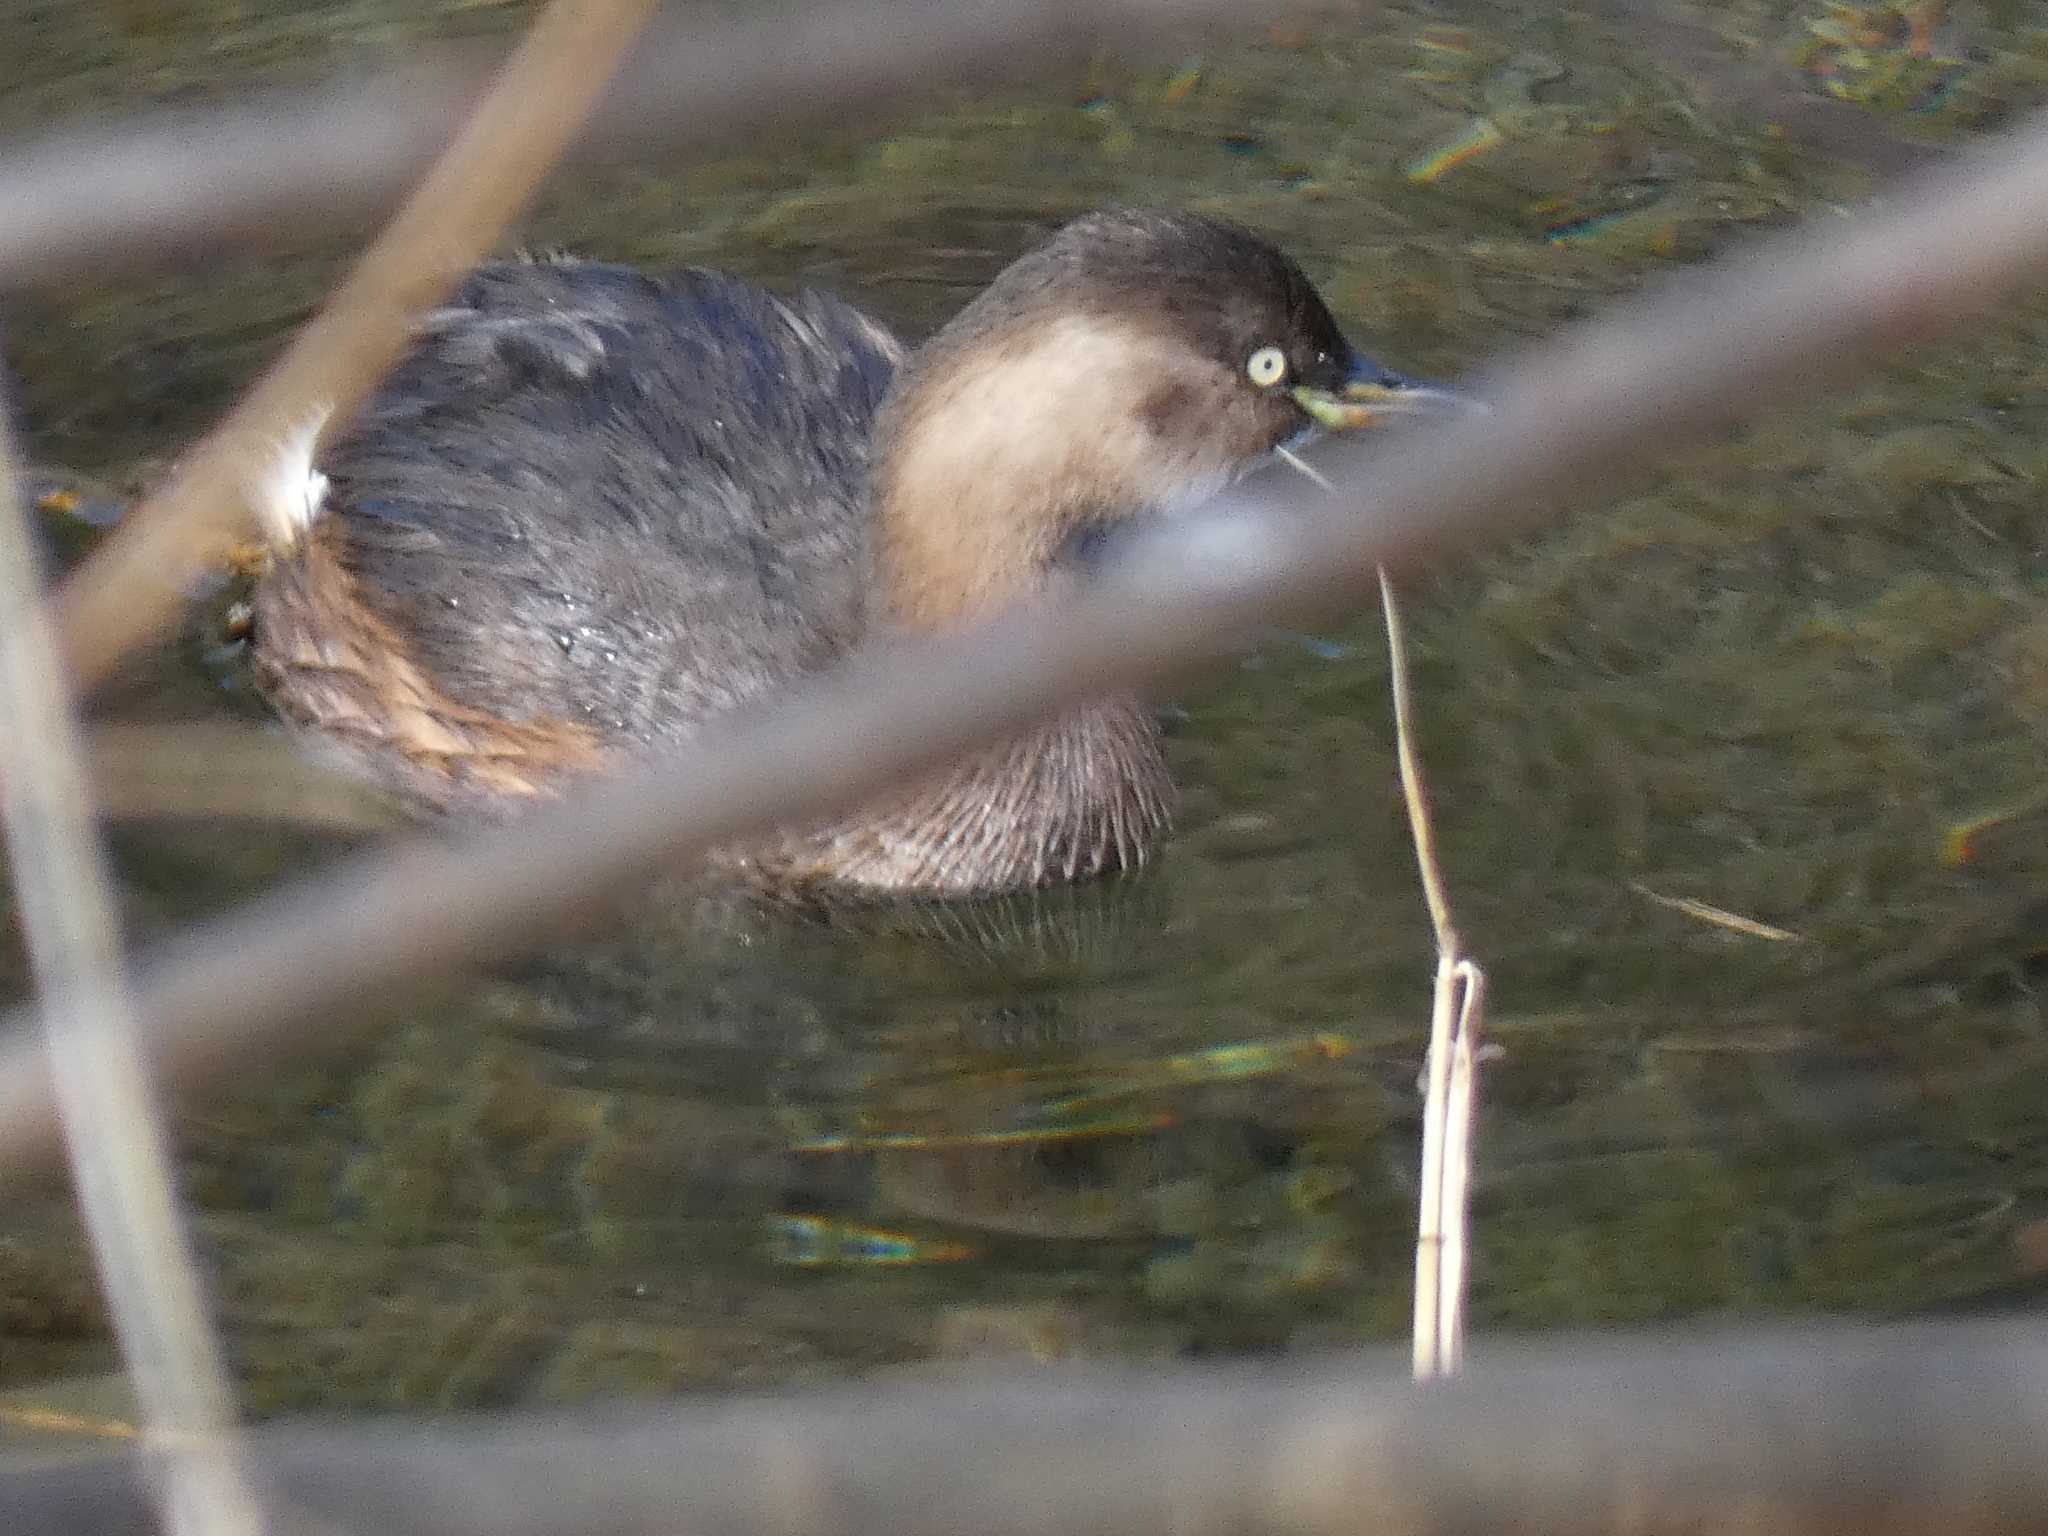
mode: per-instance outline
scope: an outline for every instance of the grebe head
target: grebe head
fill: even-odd
[[[1319,429],[1344,430],[1444,407],[1456,398],[1394,374],[1352,348],[1302,270],[1269,242],[1239,226],[1192,214],[1113,209],[1077,220],[1013,264],[902,368],[878,420],[873,487],[880,572],[890,622],[927,630],[956,624],[1040,586],[1070,539],[1135,516],[1168,512],[1202,501],[1276,449]]]

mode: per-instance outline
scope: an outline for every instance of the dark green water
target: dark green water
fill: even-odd
[[[1396,789],[1377,615],[1268,648],[1185,692],[1172,752],[1187,803],[1170,855],[1139,883],[1066,901],[842,932],[756,920],[706,925],[649,900],[607,938],[401,1008],[334,1056],[243,1081],[180,1106],[184,1175],[233,1355],[254,1408],[463,1406],[825,1377],[971,1356],[1146,1355],[1327,1346],[1405,1331],[1430,946]],[[2048,1289],[2048,1044],[2040,995],[2048,899],[2040,752],[2048,726],[2048,562],[2041,530],[2048,309],[2039,302],[1675,465],[1641,493],[1441,575],[1413,596],[1424,736],[1461,925],[1494,980],[1475,1227],[1477,1330],[1810,1312],[2037,1306]],[[1394,364],[1447,378],[1775,224],[1852,216],[1876,173],[1928,159],[2048,95],[2048,6],[1955,3],[1930,35],[1875,7],[1860,52],[1830,33],[1824,5],[1604,3],[1583,8],[1341,3],[1250,45],[1190,37],[1185,53],[732,161],[578,173],[553,187],[520,239],[655,265],[693,260],[852,292],[913,333],[929,329],[1052,222],[1111,200],[1193,205],[1261,225],[1294,250],[1356,333]],[[41,296],[13,314],[7,339],[35,457],[125,484],[206,424],[330,280],[362,230],[189,272]],[[0,123],[10,130],[402,56],[424,36],[508,27],[511,9],[191,4],[6,7],[0,22]],[[113,1357],[75,1232],[58,1196],[16,1185],[0,1218],[0,1388],[107,1370]],[[338,845],[307,834],[214,825],[117,834],[133,922],[145,934],[318,866]],[[164,720],[251,716],[232,663],[204,657],[205,612],[188,646],[129,677],[110,709]],[[1484,118],[1500,142],[1431,178],[1419,169]],[[1952,826],[2012,806],[1961,866],[1942,858]],[[1743,915],[1778,938],[1703,921],[1673,898]]]

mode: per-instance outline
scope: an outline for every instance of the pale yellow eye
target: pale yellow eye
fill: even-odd
[[[1281,347],[1269,345],[1256,350],[1247,361],[1246,372],[1252,382],[1261,387],[1269,387],[1279,384],[1287,375],[1287,359]]]

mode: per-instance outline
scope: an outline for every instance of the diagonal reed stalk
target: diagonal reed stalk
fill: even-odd
[[[407,347],[419,315],[441,300],[491,248],[527,202],[600,98],[653,7],[655,0],[555,0],[533,26],[454,141],[324,307],[220,425],[185,456],[166,483],[140,505],[56,600],[76,683],[89,688],[131,647],[156,633],[179,611],[193,582],[258,530],[250,494],[288,439],[312,426],[344,424]]]
[[[244,1469],[225,1366],[208,1327],[196,1263],[177,1211],[168,1148],[124,980],[110,883],[94,835],[80,732],[66,693],[65,669],[50,611],[41,603],[11,448],[0,420],[0,613],[22,616],[0,645],[0,806],[38,985],[69,1000],[45,1036],[51,1075],[81,1206],[130,1376],[141,1404],[168,1536],[261,1536],[267,1522]],[[653,0],[558,0],[536,25],[453,146],[323,313],[221,428],[195,451],[159,495],[132,515],[96,562],[113,573],[71,617],[119,627],[174,608],[179,594],[249,522],[245,490],[289,428],[332,411],[347,415],[403,349],[415,316],[459,280],[520,208],[601,93]]]
[[[95,834],[81,751],[81,734],[67,697],[55,636],[39,597],[9,428],[0,419],[0,616],[15,616],[0,639],[0,817],[4,817],[10,865],[37,985],[46,995],[64,995],[69,1006],[51,1017],[44,1044],[77,1194],[124,1359],[142,1407],[162,1527],[171,1536],[260,1536],[265,1522],[243,1467],[225,1368],[207,1322],[195,1257],[177,1212],[168,1149],[121,964],[113,892]]]

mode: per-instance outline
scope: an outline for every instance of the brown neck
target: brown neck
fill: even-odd
[[[885,623],[893,629],[934,632],[960,628],[1044,589],[1054,546],[1049,529],[1057,522],[1053,509],[1039,509],[1029,518],[991,516],[972,488],[926,476],[912,492],[894,488],[876,503],[876,556]],[[1003,510],[1015,511],[1014,499]]]
[[[1181,360],[1160,337],[1110,318],[1079,314],[977,332],[955,341],[943,335],[908,364],[879,420],[872,496],[878,573],[889,623],[918,630],[951,629],[1043,588],[1052,556],[1069,533],[1086,522],[1132,514],[1225,482],[1237,457],[1213,434],[1158,431],[1161,409],[1200,407]]]
[[[1159,333],[1100,313],[1006,316],[940,336],[905,367],[877,425],[872,497],[879,626],[931,632],[959,627],[1045,588],[1061,541],[1086,522],[1149,510],[1221,485],[1250,453],[1241,440],[1197,427],[1217,420],[1238,383],[1228,371],[1197,369]],[[1089,703],[900,794],[894,800],[804,839],[799,861],[814,879],[881,890],[969,896],[1082,878],[1140,864],[1169,817],[1171,787],[1150,712],[1136,697],[1118,696]]]

